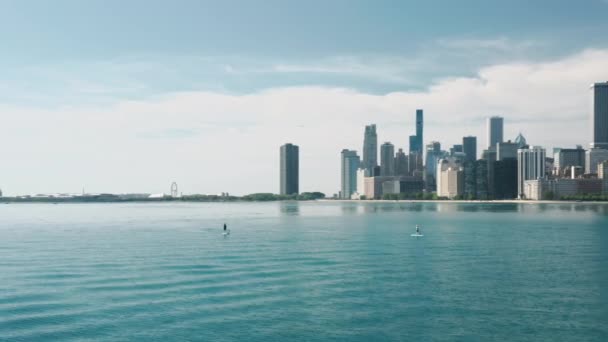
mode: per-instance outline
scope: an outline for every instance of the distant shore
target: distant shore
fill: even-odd
[[[123,199],[113,198],[40,198],[28,198],[4,197],[0,199],[0,204],[39,203],[51,204],[90,203],[178,203],[248,203],[275,202],[310,202],[333,203],[410,203],[414,204],[427,203],[468,204],[608,204],[608,201],[574,200],[520,200],[516,199],[508,200],[423,200],[415,199],[393,200],[357,200],[335,199],[284,199],[262,200],[226,199],[162,198],[158,199],[154,198]]]
[[[331,199],[320,199],[319,202],[333,202],[356,203],[445,203],[468,204],[578,204],[583,203],[604,204],[608,204],[608,201],[590,201],[556,200],[520,200],[516,199],[508,200],[415,200],[361,200]]]

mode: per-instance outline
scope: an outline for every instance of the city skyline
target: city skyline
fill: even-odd
[[[603,38],[608,27],[603,15],[608,5],[600,0],[577,5],[576,10],[567,2],[546,2],[544,6],[524,6],[523,1],[506,4],[477,3],[478,13],[472,17],[462,4],[444,4],[438,13],[435,6],[422,3],[349,3],[347,12],[344,3],[316,4],[277,3],[254,6],[242,2],[243,11],[235,19],[231,6],[190,1],[146,7],[139,3],[60,1],[32,6],[25,1],[3,4],[0,13],[0,33],[6,42],[0,62],[0,110],[3,120],[0,130],[1,162],[0,187],[6,195],[89,191],[119,193],[161,193],[175,180],[186,193],[249,193],[275,191],[278,176],[276,147],[289,140],[303,147],[300,191],[336,192],[340,183],[336,153],[347,146],[361,153],[361,128],[368,124],[377,123],[380,142],[389,141],[408,152],[409,136],[416,132],[415,110],[424,109],[424,145],[438,139],[445,148],[462,143],[462,136],[477,135],[479,150],[486,146],[484,128],[487,116],[505,116],[505,140],[521,133],[535,145],[570,148],[589,144],[589,85],[608,79],[608,42]],[[181,20],[163,21],[167,14]],[[247,177],[243,177],[242,166],[247,164]]]

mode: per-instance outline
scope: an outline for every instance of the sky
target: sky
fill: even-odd
[[[415,108],[425,110],[425,144],[436,139],[446,150],[467,135],[478,136],[478,151],[486,147],[485,119],[493,115],[505,117],[505,139],[514,139],[520,131],[530,143],[548,148],[590,144],[590,84],[608,80],[608,0],[416,1],[254,1],[60,0],[56,1],[0,0],[0,187],[6,195],[46,193],[134,193],[168,193],[174,180],[182,193],[228,193],[279,192],[279,146],[288,142],[300,145],[300,191],[338,192],[340,185],[340,151],[345,148],[361,151],[365,124],[377,123],[379,144],[388,141],[408,151],[408,136],[414,133]]]

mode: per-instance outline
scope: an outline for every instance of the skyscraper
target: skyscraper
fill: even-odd
[[[477,158],[477,138],[474,136],[466,136],[468,137],[463,137],[463,151],[465,154],[465,160],[468,161],[475,161]]]
[[[385,142],[385,143],[381,145],[380,153],[381,157],[381,176],[390,176],[394,175],[395,167],[395,158],[394,145],[389,142]]]
[[[487,119],[487,128],[488,148],[495,147],[498,142],[503,142],[503,117],[494,116]]]
[[[377,160],[377,140],[376,125],[372,124],[365,127],[364,139],[363,150],[363,168],[367,170],[369,175],[372,175],[374,167],[378,165]]]
[[[518,198],[524,195],[524,181],[529,180],[536,180],[545,176],[545,163],[546,153],[545,149],[539,146],[532,146],[527,149],[520,149],[517,151],[518,177]]]
[[[402,151],[404,150],[400,148],[396,154],[395,159],[395,175],[400,176],[406,176],[409,174],[408,165],[408,159],[407,155]]]
[[[299,193],[299,146],[288,143],[280,147],[280,195],[290,195]]]
[[[360,163],[360,159],[356,151],[352,150],[344,149],[341,153],[341,195],[343,199],[350,199],[352,194],[357,191],[357,171],[359,167]]]
[[[423,110],[421,109],[417,109],[416,112],[416,134],[418,141],[418,152],[422,153],[423,141]]]
[[[436,169],[437,163],[440,158],[444,157],[445,152],[441,150],[441,146],[440,142],[434,141],[426,145],[425,177],[427,189],[429,191],[435,191],[436,189],[435,185],[436,177]]]
[[[416,152],[422,155],[423,151],[423,109],[416,109],[416,135],[409,136],[410,150],[409,148],[410,153],[412,152]]]
[[[599,148],[608,149],[608,82],[596,83],[591,86],[593,99],[591,123],[592,123],[592,139],[591,148]]]
[[[509,140],[508,142],[498,142],[496,146],[496,160],[500,161],[501,160],[512,158],[512,159],[516,159],[517,157],[517,151],[519,147],[518,143],[514,143]]]

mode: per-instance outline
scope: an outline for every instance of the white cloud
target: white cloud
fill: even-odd
[[[167,191],[172,180],[178,181],[183,192],[215,193],[222,191],[241,193],[278,190],[278,147],[288,141],[301,146],[301,189],[334,193],[339,187],[339,153],[342,148],[361,149],[364,124],[378,123],[380,141],[391,141],[399,147],[407,148],[408,136],[414,132],[413,121],[415,108],[425,108],[425,142],[438,139],[445,146],[459,142],[463,135],[478,135],[480,151],[485,144],[484,118],[491,115],[505,116],[505,136],[514,138],[521,130],[530,143],[548,146],[569,146],[589,143],[589,84],[608,79],[608,50],[589,50],[558,60],[539,63],[515,63],[496,65],[479,70],[476,77],[445,78],[423,91],[370,94],[350,89],[315,86],[278,88],[242,95],[237,95],[202,91],[170,93],[143,101],[120,101],[104,108],[68,107],[47,110],[25,107],[0,107],[3,123],[0,127],[0,144],[4,147],[0,177],[0,186],[7,193],[78,191],[84,186],[90,191],[131,192],[145,191],[152,192]]]

